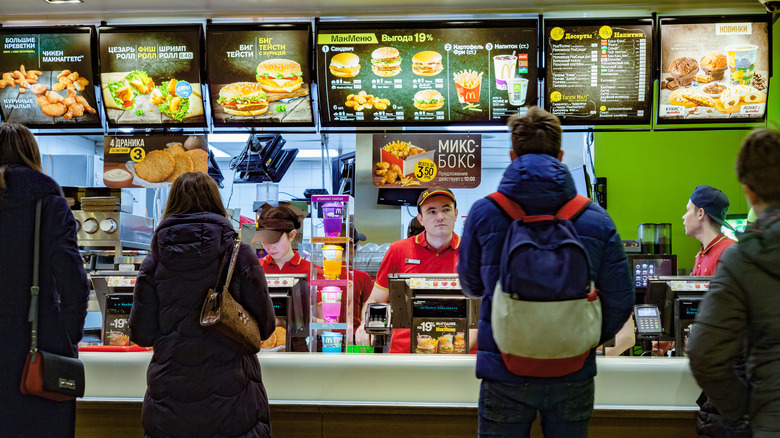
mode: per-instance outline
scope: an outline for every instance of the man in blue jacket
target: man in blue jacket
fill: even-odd
[[[463,291],[471,296],[482,298],[478,340],[477,377],[482,379],[479,403],[479,437],[528,437],[538,411],[545,437],[587,438],[594,400],[595,353],[593,349],[581,369],[565,376],[552,378],[527,377],[514,374],[507,369],[493,338],[490,316],[494,288],[498,280],[503,242],[511,221],[495,204],[486,198],[475,203],[466,219],[458,268]],[[509,119],[512,140],[511,161],[497,190],[522,206],[528,215],[553,214],[576,195],[575,185],[566,166],[562,162],[560,121],[557,117],[537,107],[531,107],[524,117],[514,116]],[[591,272],[602,306],[603,317],[600,343],[613,338],[629,317],[634,301],[634,290],[621,240],[613,222],[604,209],[592,202],[573,223],[588,254]]]

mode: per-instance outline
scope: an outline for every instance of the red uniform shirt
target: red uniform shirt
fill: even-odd
[[[271,255],[269,254],[259,260],[261,266],[265,274],[306,274],[307,278],[310,276],[311,268],[310,262],[302,258],[297,251],[293,251],[293,257],[280,268],[273,259]]]
[[[719,259],[724,250],[736,242],[723,234],[719,234],[716,238],[705,247],[702,248],[697,255],[695,261],[695,265],[691,275],[694,276],[710,276],[714,275],[716,270]]]
[[[377,274],[376,286],[385,289],[389,288],[389,275],[403,273],[456,273],[459,253],[458,249],[460,241],[459,236],[453,232],[453,236],[450,244],[436,251],[428,243],[426,239],[426,233],[423,232],[415,236],[392,243],[384,257]],[[390,353],[410,353],[410,329],[394,329],[391,341]]]

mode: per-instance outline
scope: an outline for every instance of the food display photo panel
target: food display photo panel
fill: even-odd
[[[70,128],[101,127],[102,123],[97,108],[93,75],[95,60],[95,31],[93,27],[34,28],[0,28],[0,49],[0,110],[3,121],[21,123],[32,128]]]
[[[135,187],[152,188],[166,188],[182,173],[194,171],[208,173],[209,159],[208,145],[205,135],[178,136],[174,135],[157,135],[155,136],[105,136],[104,141],[104,160],[103,183],[110,188],[131,188]]]
[[[657,123],[748,122],[759,122],[765,119],[771,62],[768,15],[756,16],[743,16],[663,18],[659,19],[660,29],[660,69]]]
[[[312,32],[310,23],[295,24],[208,25],[206,42],[207,48],[207,67],[210,101],[214,126],[260,126],[267,125],[314,126],[311,93],[311,48]]]
[[[546,69],[544,106],[546,110],[559,117],[562,124],[576,125],[613,124],[641,124],[650,122],[652,105],[652,72],[653,22],[652,18],[630,19],[544,20],[544,56]]]
[[[321,122],[325,127],[481,125],[505,125],[508,117],[537,104],[538,19],[509,21],[439,22],[378,23],[358,22],[343,23],[323,22],[316,26],[316,58]]]
[[[160,127],[180,125],[204,127],[206,123],[201,82],[201,55],[204,51],[202,25],[172,26],[160,26],[128,27],[99,27],[100,78],[102,99],[106,110],[106,116],[110,127]]]

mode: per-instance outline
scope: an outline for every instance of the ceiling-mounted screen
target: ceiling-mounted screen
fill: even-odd
[[[658,117],[658,123],[681,123],[762,121],[766,113],[766,105],[771,62],[768,15],[749,16],[660,18],[660,65]]]
[[[215,126],[263,126],[267,125],[314,126],[311,95],[311,24],[295,24],[213,25],[207,25],[207,68],[212,116]]]
[[[563,124],[587,125],[604,124],[641,124],[650,122],[652,93],[652,68],[653,24],[652,18],[630,19],[544,20],[545,94],[545,108],[560,118]]]
[[[102,98],[110,127],[206,126],[201,83],[201,55],[203,51],[202,25],[166,25],[160,26],[126,27],[99,27],[100,78]]]
[[[67,128],[100,127],[101,123],[97,108],[93,75],[95,28],[85,27],[32,28],[0,28],[0,75],[0,110],[3,122],[17,122],[33,128]]]
[[[537,103],[537,54],[538,20],[516,20],[510,21],[366,23],[362,22],[336,23],[321,23],[317,24],[316,51],[320,112],[323,126],[359,127],[457,125],[504,125],[508,117]]]

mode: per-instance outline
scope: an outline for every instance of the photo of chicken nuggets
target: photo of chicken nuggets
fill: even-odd
[[[173,182],[177,177],[186,172],[194,171],[194,166],[192,158],[186,153],[183,152],[172,155],[174,159],[175,163],[175,168],[173,172],[166,180],[166,182]]]
[[[174,171],[176,165],[173,157],[168,152],[157,150],[148,153],[142,161],[138,162],[135,166],[135,172],[137,176],[147,181],[155,183],[158,182],[164,182]]]
[[[174,143],[169,143],[168,146],[165,151],[172,155],[172,156],[177,154],[186,152],[186,151],[182,144],[178,142],[172,142]]]
[[[198,172],[208,173],[208,151],[201,149],[193,149],[186,152],[187,156],[188,154],[192,160],[194,167],[193,171],[200,171]]]

